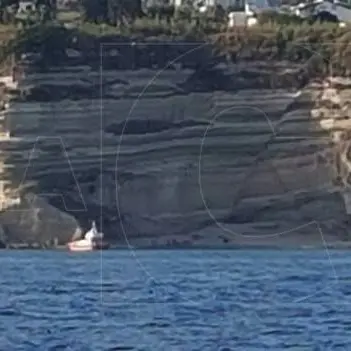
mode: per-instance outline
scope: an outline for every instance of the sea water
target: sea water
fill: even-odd
[[[210,251],[174,250],[117,251],[112,250],[103,252],[75,253],[48,251],[2,251],[0,258],[0,350],[95,350],[177,350],[181,351],[196,350],[202,351],[229,350],[351,350],[351,254],[347,251],[307,250],[303,251],[235,250]]]

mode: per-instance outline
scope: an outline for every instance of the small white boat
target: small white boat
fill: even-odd
[[[103,233],[99,232],[98,231],[96,227],[95,221],[93,221],[92,226],[92,228],[87,232],[86,233],[83,239],[78,240],[70,242],[67,245],[69,250],[72,251],[89,251],[106,249],[108,248],[108,244],[102,240],[104,236]]]

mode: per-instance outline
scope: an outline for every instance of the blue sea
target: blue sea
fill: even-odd
[[[57,251],[0,251],[0,351],[23,350],[73,350],[82,351],[86,350],[215,351],[241,350],[245,351],[268,350],[351,350],[351,252],[318,250],[292,251],[247,250],[217,251],[166,250],[124,251],[111,251],[75,254]]]

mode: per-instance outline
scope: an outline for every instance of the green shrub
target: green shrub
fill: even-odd
[[[263,25],[269,23],[271,23],[279,25],[299,25],[304,24],[305,20],[298,16],[289,14],[279,13],[278,13],[274,11],[264,11],[257,16],[258,23],[259,25]]]
[[[2,63],[10,54],[38,50],[42,52],[48,57],[57,60],[59,53],[64,51],[73,35],[90,38],[110,35],[136,36],[140,38],[152,37],[163,38],[183,38],[183,40],[204,41],[214,44],[217,52],[233,58],[249,60],[284,60],[313,66],[316,71],[332,70],[336,74],[351,74],[351,34],[347,28],[341,28],[336,24],[317,23],[313,24],[303,21],[298,25],[289,17],[269,13],[261,14],[261,24],[247,28],[241,28],[227,29],[225,23],[212,21],[205,17],[200,16],[197,24],[193,17],[188,20],[175,16],[169,21],[152,19],[148,17],[139,18],[127,25],[120,28],[103,24],[83,23],[74,30],[68,30],[60,26],[47,24],[36,25],[24,30],[17,31],[15,36],[8,34],[7,44],[2,46],[0,53],[0,58]]]

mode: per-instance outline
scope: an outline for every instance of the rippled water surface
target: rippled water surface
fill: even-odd
[[[0,257],[1,270],[0,285],[0,350],[166,350],[244,350],[351,350],[351,252],[331,251],[329,257],[327,251],[242,251],[111,251],[80,254],[70,254],[65,252],[3,251]]]

